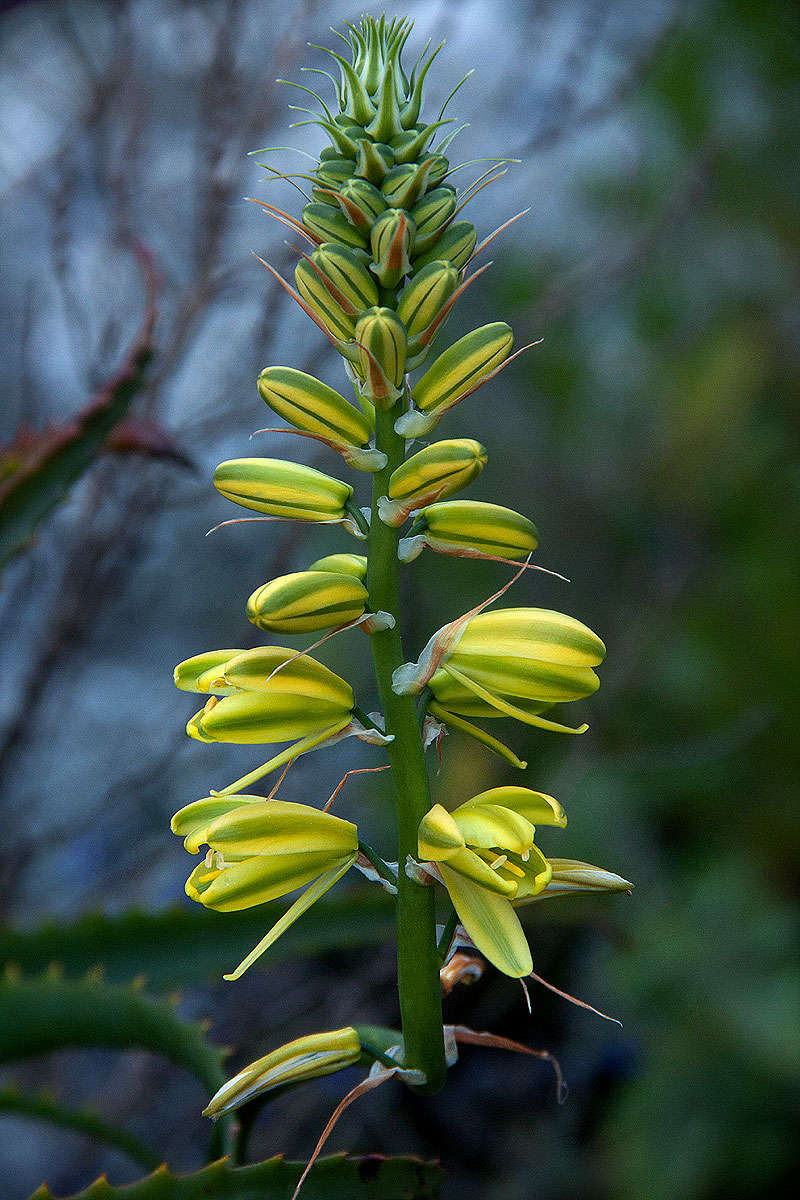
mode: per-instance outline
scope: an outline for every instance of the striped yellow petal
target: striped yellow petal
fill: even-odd
[[[315,521],[336,520],[345,516],[345,505],[352,495],[354,489],[343,482],[302,464],[267,458],[250,458],[225,461],[217,467],[214,476],[214,486],[226,498],[249,509],[277,516]]]
[[[260,629],[281,633],[304,633],[346,623],[364,615],[368,597],[367,589],[356,577],[339,572],[310,570],[281,576],[263,585],[252,593],[247,602],[247,618]]]
[[[501,972],[513,978],[528,976],[533,968],[531,955],[523,929],[509,899],[490,891],[453,870],[446,864],[440,864],[439,869],[461,923],[479,951]]]

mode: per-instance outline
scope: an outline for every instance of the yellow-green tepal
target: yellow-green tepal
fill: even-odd
[[[486,449],[474,439],[453,439],[433,443],[404,461],[392,474],[389,481],[388,495],[379,499],[378,508],[380,518],[386,525],[397,526],[403,523],[411,513],[441,497],[453,494],[469,484],[483,469],[487,461]]]
[[[404,325],[392,309],[384,307],[373,307],[365,312],[356,324],[354,336],[358,351],[362,384],[361,391],[379,408],[388,410],[402,393],[407,349],[407,339]]]
[[[354,248],[365,248],[369,237],[354,226],[335,204],[312,202],[302,209],[302,218],[304,226],[320,243],[324,242],[335,241]]]
[[[414,386],[412,392],[413,408],[395,421],[395,430],[407,437],[420,436],[430,431],[450,408],[479,388],[502,364],[510,353],[513,346],[513,333],[505,322],[495,322],[475,330],[461,338],[441,354]]]
[[[415,229],[413,220],[408,213],[399,208],[389,208],[373,224],[370,235],[373,260],[372,269],[383,287],[390,288],[396,287],[402,277],[409,273],[411,266],[409,256],[414,239]]]
[[[260,629],[271,632],[296,634],[319,630],[348,623],[363,615],[369,595],[362,583],[352,575],[318,570],[308,570],[281,576],[261,586],[252,593],[247,602],[247,618]]]
[[[347,682],[308,655],[297,657],[294,651],[281,647],[255,647],[216,663],[194,679],[194,687],[190,686],[196,658],[179,665],[175,673],[182,689],[215,694],[187,725],[188,735],[203,742],[228,742],[246,744],[271,744],[315,735],[349,723],[354,705],[353,692]]]
[[[325,242],[310,257],[311,264],[318,271],[325,286],[344,312],[351,316],[356,316],[367,309],[378,304],[379,298],[377,282],[365,263],[366,253],[349,249],[334,242]]]
[[[500,970],[513,977],[525,976],[532,970],[531,952],[510,901],[535,896],[542,892],[552,877],[552,868],[534,842],[536,824],[564,826],[567,820],[560,805],[550,796],[521,787],[499,787],[485,791],[449,813],[438,803],[423,817],[418,830],[418,851],[420,859],[435,863],[463,926],[479,950]]]
[[[297,264],[295,270],[295,280],[298,293],[332,336],[344,347],[353,337],[357,317],[349,311],[351,304],[345,309],[310,260],[303,258]]]
[[[350,485],[307,466],[287,461],[265,458],[247,458],[225,461],[217,467],[214,476],[214,486],[226,498],[246,508],[275,516],[313,521],[330,521],[343,520],[346,514],[345,507],[354,491]]]
[[[454,646],[443,656],[428,685],[441,708],[466,716],[491,717],[512,716],[526,723],[561,732],[584,733],[586,724],[576,729],[560,725],[539,715],[554,705],[592,695],[600,685],[593,668],[604,660],[605,648],[601,640],[584,624],[562,613],[538,608],[516,608],[483,612],[469,620]]]
[[[295,921],[341,877],[354,862],[358,853],[358,837],[356,825],[307,805],[249,796],[234,795],[204,799],[179,811],[173,818],[172,830],[184,839],[188,849],[195,854],[204,843],[210,847],[205,860],[193,869],[184,887],[188,896],[208,908],[224,912],[237,911],[274,900],[302,887],[306,889],[249,955],[227,979],[236,979]]]
[[[514,900],[515,906],[562,895],[602,892],[607,893],[630,893],[634,886],[631,882],[608,870],[582,861],[560,858],[548,858],[553,875],[544,890],[539,894]]]
[[[434,260],[447,260],[460,270],[467,264],[476,246],[477,238],[474,226],[469,221],[459,221],[448,225],[441,234],[437,236],[428,250],[414,257],[414,267],[416,271]]]
[[[481,501],[455,500],[430,505],[417,514],[408,537],[399,540],[398,555],[401,561],[408,562],[416,558],[426,546],[438,552],[463,557],[497,557],[507,559],[522,559],[538,546],[538,533],[532,522],[517,512],[503,506]]]
[[[326,556],[317,560],[308,567],[308,571],[318,571],[342,573],[354,577],[362,582],[366,581],[367,569],[367,560],[366,556],[347,553],[340,553]]]
[[[358,1033],[353,1027],[346,1028],[301,1037],[275,1050],[245,1067],[222,1086],[210,1101],[203,1114],[215,1120],[265,1092],[329,1074],[354,1064],[360,1059],[361,1047]]]
[[[371,428],[368,418],[358,409],[332,388],[306,373],[289,367],[276,366],[265,368],[258,377],[258,388],[260,396],[274,411],[299,429],[324,442],[339,452],[350,465],[357,469],[373,471],[382,469],[386,462],[386,455],[369,447]]]

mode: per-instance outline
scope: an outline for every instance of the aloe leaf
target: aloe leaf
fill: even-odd
[[[0,1063],[12,1062],[31,1056],[71,1047],[93,1047],[124,1050],[141,1049],[159,1054],[196,1077],[210,1096],[225,1082],[223,1063],[226,1051],[207,1042],[205,1024],[182,1021],[170,1002],[145,996],[139,983],[123,985],[107,983],[91,975],[79,980],[66,980],[54,971],[32,978],[26,978],[9,969],[0,981]],[[218,1122],[224,1128],[215,1131],[214,1150],[218,1154],[230,1135],[230,1122]]]
[[[137,254],[144,273],[147,292],[146,312],[136,338],[119,370],[70,423],[33,436],[22,436],[0,454],[0,569],[29,544],[38,525],[51,510],[64,499],[72,486],[95,461],[111,431],[127,413],[132,399],[140,389],[152,351],[152,336],[156,313],[154,303],[155,275],[150,257],[143,248],[138,248]]]
[[[67,977],[83,976],[92,967],[102,966],[106,980],[123,983],[144,974],[150,990],[157,991],[179,986],[185,987],[219,979],[227,964],[240,958],[282,914],[283,904],[270,904],[236,913],[219,913],[196,906],[153,913],[133,911],[117,916],[90,913],[71,923],[49,922],[23,931],[0,927],[0,963],[13,963],[25,973],[41,971],[43,966],[56,961]],[[300,922],[286,931],[261,966],[266,970],[277,962],[372,946],[392,939],[394,927],[394,910],[391,898],[375,888],[337,896],[310,910]]]
[[[136,1138],[116,1126],[105,1121],[98,1115],[89,1110],[70,1109],[47,1095],[27,1095],[11,1088],[0,1089],[0,1112],[58,1126],[78,1133],[97,1143],[102,1143],[128,1156],[131,1160],[147,1170],[154,1170],[162,1159]]]
[[[163,1167],[136,1183],[115,1188],[102,1177],[69,1200],[211,1200],[288,1200],[306,1164],[287,1162],[279,1157],[254,1165],[234,1169],[225,1159],[190,1175],[176,1176]],[[308,1176],[301,1193],[303,1200],[435,1200],[439,1197],[442,1172],[438,1164],[409,1157],[387,1158],[380,1156],[353,1158],[338,1154],[318,1161]],[[47,1186],[43,1184],[29,1200],[57,1200]]]

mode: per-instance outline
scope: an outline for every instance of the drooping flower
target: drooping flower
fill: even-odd
[[[187,896],[215,911],[237,911],[277,899],[303,886],[305,890],[256,947],[227,979],[237,979],[277,938],[338,881],[355,861],[359,850],[357,828],[353,823],[306,805],[254,796],[230,795],[204,798],[181,809],[172,819],[172,831],[183,838],[187,851],[196,854],[204,843],[210,848],[204,861],[196,866],[185,883]]]
[[[562,808],[554,798],[527,788],[506,786],[486,790],[450,812],[437,803],[420,822],[418,834],[419,859],[434,863],[463,925],[476,947],[502,972],[515,978],[530,974],[533,964],[527,941],[511,902],[540,894],[551,880],[552,868],[534,842],[536,824],[564,826],[567,820]]]

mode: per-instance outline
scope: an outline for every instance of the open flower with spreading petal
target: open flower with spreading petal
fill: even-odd
[[[210,848],[204,861],[194,868],[184,888],[190,898],[216,911],[236,911],[274,900],[305,886],[305,890],[256,947],[227,979],[237,979],[280,935],[341,878],[358,857],[358,836],[355,824],[306,805],[247,795],[228,795],[204,798],[181,809],[172,819],[172,831],[183,838],[187,851],[196,854],[204,843]]]
[[[548,861],[533,841],[537,824],[565,826],[567,816],[554,798],[527,788],[507,786],[486,790],[449,813],[438,803],[423,818],[418,829],[418,851],[420,859],[434,864],[450,896],[460,920],[476,947],[501,971],[515,978],[530,974],[533,964],[527,941],[511,902],[541,894],[553,875]]]

